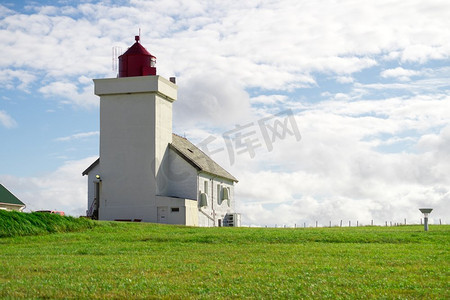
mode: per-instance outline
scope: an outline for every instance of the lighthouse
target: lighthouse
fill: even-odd
[[[88,175],[88,203],[87,216],[98,220],[135,221],[189,225],[194,226],[237,226],[241,215],[234,213],[234,185],[238,180],[216,163],[188,140],[172,133],[172,107],[177,98],[177,87],[173,80],[169,80],[156,74],[156,57],[151,54],[141,45],[139,36],[136,35],[134,44],[118,58],[119,70],[117,78],[94,79],[94,93],[100,97],[100,157],[84,171],[82,175]]]
[[[137,76],[156,75],[156,57],[150,54],[140,43],[140,36],[135,36],[135,43],[123,54],[119,56],[119,72],[118,77],[132,77]]]

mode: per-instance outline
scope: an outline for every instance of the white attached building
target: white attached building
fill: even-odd
[[[84,171],[82,175],[88,175],[88,205],[87,216],[101,220],[138,221],[188,225],[193,226],[240,226],[240,215],[235,212],[234,185],[238,180],[221,167],[188,140],[172,133],[172,104],[177,98],[177,87],[174,82],[156,75],[155,58],[142,47],[137,36],[136,43],[119,57],[119,78],[94,79],[96,95],[100,96],[100,157]]]

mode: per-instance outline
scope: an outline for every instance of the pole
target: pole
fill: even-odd
[[[424,230],[427,231],[428,231],[428,217],[424,217]]]

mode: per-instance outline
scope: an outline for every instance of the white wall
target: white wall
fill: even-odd
[[[167,224],[177,224],[191,226],[198,226],[197,207],[197,201],[195,200],[179,198],[170,197],[162,196],[157,196],[156,205],[158,207],[167,207]],[[179,211],[175,211],[176,208]]]
[[[151,222],[156,222],[157,215],[154,209],[156,202],[156,195],[164,191],[163,187],[157,187],[161,176],[157,173],[162,169],[167,168],[164,163],[168,154],[167,148],[172,136],[172,102],[176,100],[176,86],[160,76],[142,76],[135,77],[104,79],[94,80],[96,94],[100,96],[100,167],[99,172],[102,179],[102,192],[100,198],[100,219],[104,220],[125,219],[140,219]]]
[[[169,149],[168,145],[172,142],[172,102],[166,100],[157,95],[155,98],[155,168],[155,174],[157,174],[157,178],[156,195],[161,195],[166,193],[168,187],[166,183],[166,175],[169,169]]]
[[[179,197],[197,200],[197,192],[197,169],[195,168],[173,150],[169,148],[169,170],[165,179],[169,187],[166,194],[169,196]]]
[[[218,226],[219,220],[220,219],[223,225],[223,219],[227,213],[235,213],[234,183],[233,181],[202,172],[199,175],[199,198],[201,193],[206,193],[208,196],[208,206],[200,209],[204,212],[199,212],[199,226]],[[217,186],[220,186],[220,194],[222,194],[222,188],[230,188],[230,205],[229,207],[227,201],[219,201],[219,197],[218,190]],[[206,181],[209,188],[205,191],[205,183]],[[209,217],[205,216],[208,215]]]
[[[25,207],[26,206],[15,205],[7,203],[0,203],[0,208],[1,210],[14,211],[18,211],[22,212]]]

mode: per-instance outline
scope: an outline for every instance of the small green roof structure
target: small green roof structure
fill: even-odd
[[[0,185],[0,209],[22,211],[25,207],[26,205],[7,189],[1,184]]]

